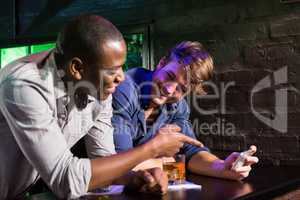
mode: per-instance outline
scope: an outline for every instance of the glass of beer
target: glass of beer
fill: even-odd
[[[163,158],[163,171],[166,172],[169,180],[170,185],[171,184],[180,184],[184,182],[185,180],[185,155],[183,154],[177,154],[173,157]]]

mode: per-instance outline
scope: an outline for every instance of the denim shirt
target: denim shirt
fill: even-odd
[[[195,135],[192,129],[189,119],[190,110],[187,102],[183,99],[178,102],[170,104],[165,104],[159,108],[159,113],[156,120],[151,126],[147,127],[144,115],[144,111],[148,106],[150,99],[152,76],[153,72],[143,68],[135,68],[127,71],[125,81],[120,84],[113,95],[113,103],[112,103],[114,111],[112,121],[114,129],[114,140],[116,151],[120,152],[128,150],[134,147],[145,143],[155,136],[155,135],[160,128],[167,124],[176,124],[181,127],[181,132],[190,137],[195,138]],[[187,161],[196,153],[200,151],[208,151],[207,147],[200,148],[186,143],[180,151],[186,155]]]

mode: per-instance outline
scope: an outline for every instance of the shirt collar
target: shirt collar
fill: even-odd
[[[63,99],[65,103],[65,105],[69,102],[69,98],[67,94],[67,90],[65,86],[65,84],[62,79],[65,74],[64,70],[63,69],[59,69],[55,61],[54,54],[54,53],[55,52],[51,51],[49,56],[46,62],[46,66],[47,64],[51,70],[53,70],[54,89],[55,97],[57,99]]]
[[[53,70],[54,81],[55,87],[55,98],[58,99],[62,100],[64,105],[66,105],[70,102],[70,98],[71,98],[68,94],[68,92],[65,84],[63,80],[61,79],[65,76],[65,72],[64,70],[59,68],[56,63],[55,60],[53,51],[51,51],[49,56],[46,62],[47,65],[48,63],[49,68]],[[88,95],[88,103],[92,102],[96,100],[96,98],[90,95]],[[71,95],[73,95],[72,93]],[[100,102],[101,104],[101,101]]]

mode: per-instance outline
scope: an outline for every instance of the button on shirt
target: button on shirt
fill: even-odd
[[[0,154],[1,161],[0,168],[0,199],[12,199],[26,191],[40,176],[54,192],[58,196],[64,198],[75,198],[80,196],[87,192],[91,176],[91,164],[89,159],[80,159],[72,155],[70,149],[80,138],[84,137],[89,157],[105,156],[115,153],[113,141],[113,129],[111,124],[112,110],[111,104],[112,96],[104,101],[100,102],[93,97],[89,96],[89,102],[86,108],[79,110],[74,105],[70,105],[70,100],[62,81],[63,71],[58,70],[54,60],[54,56],[51,51],[31,55],[15,61],[3,68],[0,72]]]
[[[115,147],[117,152],[125,151],[144,143],[153,138],[160,128],[167,124],[176,124],[181,127],[181,132],[190,137],[195,138],[195,135],[192,129],[189,119],[190,110],[185,100],[183,99],[176,103],[166,104],[160,107],[160,113],[155,121],[152,125],[147,127],[144,115],[144,111],[147,107],[151,98],[150,96],[153,72],[142,68],[135,68],[127,71],[125,81],[118,86],[115,93],[113,93],[113,106],[114,112],[112,122],[114,129],[114,139]],[[208,151],[207,147],[201,148],[189,144],[185,144],[179,153],[184,153],[188,161],[195,153],[201,151]]]

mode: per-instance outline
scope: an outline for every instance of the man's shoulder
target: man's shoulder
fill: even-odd
[[[149,77],[152,77],[152,71],[149,70],[141,67],[136,67],[138,68],[133,68],[127,71],[126,73],[126,77],[129,77],[129,80],[133,82],[137,85],[139,85],[145,81],[149,80],[147,79],[152,79]]]
[[[41,94],[46,95],[44,96],[54,95],[54,77],[53,73],[47,65],[46,63],[47,57],[44,51],[42,54],[36,54],[24,57],[9,64],[2,69],[0,73],[0,82],[1,90],[5,92],[9,92],[12,88],[16,91],[17,90],[20,92],[25,92],[32,89],[37,91]],[[42,64],[44,66],[39,66]]]
[[[126,104],[126,105],[130,104],[131,105],[135,104],[138,98],[138,90],[136,85],[134,81],[130,77],[126,75],[125,78],[125,79],[122,83],[117,86],[116,91],[112,94],[113,100],[112,102],[114,107],[116,102],[117,102],[123,105],[122,106]]]
[[[150,71],[143,68],[134,68],[127,71],[125,76],[125,80],[117,87],[115,92],[113,94],[113,106],[115,102],[119,102],[119,103],[128,105],[129,104],[133,106],[138,106],[139,102],[140,92],[140,85],[144,75],[148,71]]]
[[[121,92],[119,93],[125,93],[127,94],[133,92],[135,90],[136,86],[135,82],[133,81],[131,77],[126,74],[125,77],[124,81],[122,82],[117,86],[116,90],[113,94],[113,96],[115,96],[114,94]]]
[[[137,77],[142,76],[143,76],[149,72],[150,70],[147,69],[142,67],[134,67],[136,68],[132,68],[127,71],[126,74],[134,79]]]
[[[8,64],[1,69],[0,74],[0,79],[2,80],[7,78],[8,77],[20,78],[24,79],[28,78],[32,79],[38,77],[33,75],[39,75],[43,68],[45,61],[49,56],[49,51],[46,51],[38,53],[29,55],[18,59]]]
[[[133,68],[127,71],[125,76],[125,80],[117,87],[117,89],[116,93],[120,92],[126,95],[136,94],[137,95],[138,86],[140,82],[141,79],[143,79],[143,77],[148,71],[149,70],[139,67],[135,68]]]

